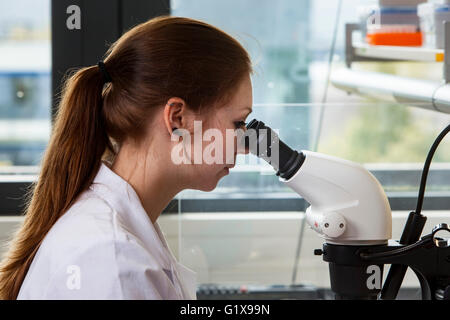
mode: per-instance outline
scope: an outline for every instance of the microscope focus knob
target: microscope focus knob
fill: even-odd
[[[329,212],[324,215],[322,222],[321,220],[321,227],[322,233],[326,236],[334,238],[338,237],[344,233],[346,228],[346,222],[343,216],[340,214],[336,212]]]
[[[445,223],[441,223],[437,225],[432,229],[432,237],[434,244],[438,247],[449,247],[450,245],[450,230],[449,226]]]
[[[323,250],[321,249],[314,249],[314,255],[319,256],[321,256],[323,254]]]

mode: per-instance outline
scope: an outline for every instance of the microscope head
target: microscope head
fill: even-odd
[[[275,169],[280,181],[286,184],[311,204],[306,213],[306,220],[309,225],[324,238],[327,243],[349,245],[373,245],[384,244],[391,238],[392,220],[390,206],[383,188],[377,180],[369,171],[359,164],[338,158],[310,151],[295,151],[280,140],[278,134],[262,122],[254,119],[247,126],[245,145],[250,152],[268,162]]]

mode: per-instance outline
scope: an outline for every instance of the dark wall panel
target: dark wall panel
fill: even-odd
[[[56,112],[61,85],[64,77],[69,69],[97,64],[103,57],[110,45],[121,36],[121,34],[137,24],[157,16],[170,14],[170,0],[52,0],[52,88],[53,94],[52,105],[52,120]],[[81,11],[81,29],[69,30],[66,25],[66,21],[69,16],[66,9],[71,5],[78,5]]]

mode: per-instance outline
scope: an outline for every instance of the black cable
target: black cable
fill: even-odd
[[[419,215],[420,214],[422,209],[426,184],[428,174],[430,165],[431,165],[432,159],[437,148],[439,144],[445,136],[450,130],[450,125],[448,125],[439,135],[434,142],[428,153],[424,166],[421,179],[415,214]]]
[[[439,144],[445,136],[450,130],[450,124],[438,135],[428,153],[422,173],[417,201],[416,210],[411,212],[409,215],[400,240],[400,244],[409,245],[416,243],[419,239],[426,221],[426,217],[421,214],[424,197],[427,178],[432,159]],[[392,264],[387,275],[380,297],[383,300],[395,299],[397,295],[402,283],[408,267],[404,265]]]
[[[375,253],[361,253],[360,256],[363,260],[374,260],[382,258],[385,258],[397,255],[403,254],[411,250],[421,246],[430,241],[430,240],[431,239],[427,238],[419,241],[413,244],[396,249],[388,251]]]

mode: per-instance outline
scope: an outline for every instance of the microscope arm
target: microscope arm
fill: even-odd
[[[391,226],[392,220],[390,207],[383,189],[380,184],[372,174],[361,165],[335,157],[308,151],[295,151],[280,140],[277,133],[260,121],[254,119],[247,125],[246,146],[250,152],[267,161],[276,170],[280,180],[309,202],[310,206],[306,212],[306,222],[329,243],[357,245],[368,245],[385,244],[391,237]]]
[[[386,243],[391,237],[391,210],[386,196],[382,187],[373,175],[361,165],[349,161],[318,153],[307,151],[302,151],[305,157],[303,163],[297,172],[289,179],[279,178],[283,182],[304,198],[310,205],[306,212],[307,223],[316,231],[323,236],[328,243],[343,244],[377,244]]]

